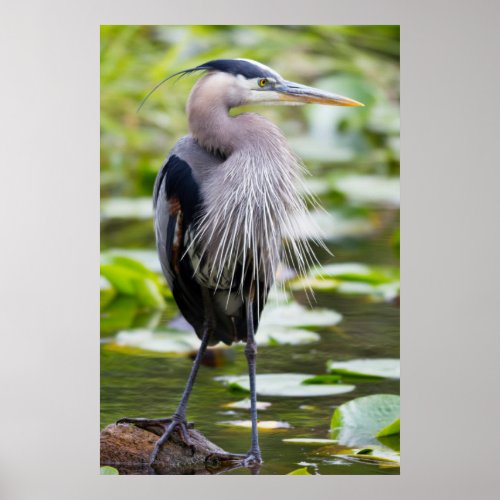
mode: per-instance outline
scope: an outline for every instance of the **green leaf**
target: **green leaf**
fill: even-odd
[[[127,329],[133,327],[136,315],[138,313],[139,305],[135,298],[122,295],[115,298],[101,310],[100,326],[101,330],[101,334],[107,334],[116,332],[118,330]]]
[[[105,259],[117,256],[126,257],[142,264],[147,269],[153,272],[162,275],[162,270],[157,251],[152,249],[138,249],[118,248],[114,248],[105,251],[101,255],[101,259]]]
[[[307,467],[303,467],[295,470],[287,474],[290,475],[311,475],[308,471]]]
[[[377,285],[394,282],[395,280],[399,281],[399,271],[397,268],[368,266],[364,264],[356,263],[341,263],[337,264],[328,264],[319,269],[313,271],[311,274],[317,277],[321,276],[329,279],[333,278],[337,280],[359,282]]]
[[[303,381],[303,384],[337,384],[341,379],[342,378],[338,375],[318,375],[307,379]]]
[[[319,268],[312,269],[308,276],[300,280],[293,281],[291,285],[293,289],[297,289],[309,286],[315,290],[334,290],[339,293],[346,294],[356,294],[369,295],[375,299],[390,301],[398,295],[400,287],[399,278],[399,269],[395,267],[386,267],[368,266],[364,264],[349,262],[347,263],[329,264]]]
[[[397,418],[392,422],[388,425],[377,432],[376,437],[380,437],[384,437],[389,436],[400,433],[400,418]]]
[[[335,455],[341,458],[349,458],[356,461],[372,463],[373,462],[382,465],[382,464],[387,465],[399,466],[400,462],[400,453],[386,448],[384,447],[372,446],[356,449],[352,449],[346,450]]]
[[[107,254],[102,254],[102,263],[100,268],[101,276],[105,278],[119,294],[135,297],[144,306],[160,309],[165,309],[165,302],[162,293],[162,285],[157,274],[149,269],[141,263],[129,257],[119,255]]]
[[[136,282],[136,294],[138,299],[143,305],[152,307],[160,309],[165,308],[165,302],[163,297],[159,290],[158,286],[155,282],[148,278],[145,278]]]
[[[101,276],[100,289],[100,307],[101,309],[107,306],[113,300],[117,293],[110,283],[107,279]]]
[[[100,474],[103,475],[119,475],[119,471],[115,468],[110,466],[101,466],[100,469]]]
[[[330,427],[332,437],[338,439],[340,443],[348,446],[373,444],[377,442],[375,438],[378,432],[390,424],[400,416],[400,399],[398,395],[379,394],[358,398],[341,405],[336,409],[332,417]]]
[[[303,384],[304,381],[313,377],[313,375],[292,373],[281,373],[279,374],[260,374],[256,376],[256,390],[258,395],[266,396],[301,397],[332,396],[351,392],[356,387],[353,385],[319,385]],[[242,376],[226,376],[216,377],[216,379],[240,390],[250,391],[248,375]]]
[[[333,361],[331,360],[327,362],[327,369],[330,373],[358,377],[375,377],[395,379],[400,379],[400,359],[380,358],[374,359],[355,359],[347,361]]]

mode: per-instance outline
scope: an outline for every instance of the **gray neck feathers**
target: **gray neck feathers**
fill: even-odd
[[[189,123],[193,136],[202,147],[211,152],[219,152],[226,158],[206,176],[201,189],[203,200],[203,213],[199,220],[195,237],[191,244],[191,251],[196,251],[204,268],[209,268],[210,283],[214,289],[233,289],[238,286],[243,293],[243,282],[250,272],[257,284],[262,283],[266,291],[272,284],[281,258],[291,266],[292,256],[300,272],[304,273],[314,257],[307,241],[301,239],[296,222],[297,218],[306,216],[307,210],[300,193],[303,189],[301,178],[302,167],[278,128],[260,115],[246,112],[231,118],[228,114],[230,103],[222,102],[203,107],[193,91],[188,104]],[[235,274],[239,263],[245,271],[237,284]],[[282,242],[285,235],[289,240],[283,251]]]

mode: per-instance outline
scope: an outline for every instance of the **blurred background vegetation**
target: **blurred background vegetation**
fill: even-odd
[[[365,103],[367,107],[357,110],[317,106],[291,107],[254,107],[257,111],[279,124],[314,176],[346,169],[351,173],[386,175],[399,175],[399,26],[332,27],[323,26],[102,26],[101,32],[101,198],[150,196],[156,174],[169,149],[179,137],[188,133],[184,104],[197,76],[192,76],[169,82],[155,92],[140,113],[136,113],[138,105],[147,92],[165,76],[212,59],[242,57],[258,60],[275,69],[287,79],[313,85],[352,97]]]
[[[327,211],[314,213],[333,255],[318,255],[326,270],[322,275],[313,270],[306,280],[317,292],[317,310],[337,310],[344,319],[337,327],[338,320],[309,322],[306,327],[317,335],[314,354],[309,346],[294,346],[280,365],[275,352],[266,366],[266,350],[261,356],[260,369],[285,371],[293,356],[310,356],[310,371],[315,375],[324,372],[324,363],[335,355],[336,361],[368,356],[399,358],[399,313],[396,306],[399,300],[399,162],[400,158],[399,83],[399,26],[101,26],[101,328],[103,339],[103,425],[130,412],[130,403],[141,409],[152,401],[140,401],[140,389],[117,401],[127,363],[139,372],[148,369],[129,358],[114,358],[116,353],[146,356],[164,355],[169,349],[179,354],[182,342],[188,353],[194,345],[184,338],[161,348],[156,344],[144,344],[145,331],[157,331],[177,316],[177,309],[162,278],[154,248],[151,194],[156,175],[174,142],[188,133],[185,105],[197,74],[166,82],[152,95],[138,114],[138,105],[150,89],[166,76],[216,58],[251,58],[270,66],[285,78],[363,101],[365,108],[346,108],[310,105],[298,107],[258,106],[244,108],[264,115],[279,126],[311,174],[305,181]],[[356,386],[360,395],[381,391],[399,394],[399,382],[386,386]],[[292,303],[307,304],[299,281],[292,279],[288,282]],[[141,329],[142,343],[122,333]],[[226,371],[233,374],[245,368],[231,362]],[[187,375],[188,365],[178,365],[179,374]],[[154,383],[144,371],[143,383]],[[183,380],[173,392],[181,393]],[[311,229],[304,227],[305,237]]]

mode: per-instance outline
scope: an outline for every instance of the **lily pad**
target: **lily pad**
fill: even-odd
[[[332,278],[343,281],[361,282],[376,285],[393,282],[399,279],[399,270],[396,268],[369,266],[359,263],[340,263],[336,264],[328,264],[317,270],[312,270],[311,275],[315,277]]]
[[[340,443],[348,446],[365,445],[376,443],[376,434],[390,424],[400,416],[400,399],[398,395],[378,394],[369,396],[358,398],[341,405],[336,409],[332,417],[330,427],[332,437],[338,439]]]
[[[382,358],[373,359],[355,359],[347,361],[333,361],[331,360],[327,362],[327,369],[330,373],[358,377],[375,377],[395,379],[400,379],[400,359]]]
[[[308,471],[307,467],[303,467],[295,470],[287,474],[290,475],[311,475]]]
[[[297,444],[316,445],[335,444],[339,441],[332,439],[310,438],[288,438],[281,441],[291,443]]]
[[[343,458],[349,458],[356,461],[367,462],[394,466],[399,467],[400,461],[400,453],[384,447],[376,447],[372,446],[362,448],[345,450],[344,452],[339,452],[336,456]]]
[[[101,466],[100,469],[100,474],[103,475],[119,475],[119,471],[115,468],[110,466]]]
[[[369,266],[359,263],[347,263],[329,264],[319,268],[312,269],[308,276],[303,279],[303,283],[292,282],[292,288],[296,288],[300,285],[308,285],[314,290],[334,290],[339,293],[369,295],[375,299],[390,301],[398,295],[400,287],[399,276],[399,269],[390,267]]]
[[[367,295],[376,300],[389,302],[395,299],[399,294],[400,286],[399,282],[389,283],[378,285],[372,285],[368,283],[352,282],[342,282],[336,289],[336,292],[348,295]]]
[[[385,437],[394,435],[400,433],[400,418],[397,418],[392,422],[388,425],[380,430],[376,435],[377,438]]]
[[[346,393],[354,390],[355,386],[351,385],[338,384],[334,385],[312,385],[304,384],[303,381],[314,376],[314,375],[293,373],[282,373],[278,374],[261,374],[256,376],[256,390],[258,395],[265,396],[298,397],[332,396]],[[222,381],[230,387],[250,392],[248,375],[243,376],[226,376],[216,377],[216,380]]]
[[[338,384],[341,379],[340,375],[327,374],[325,375],[318,375],[305,380],[304,380],[303,384]]]
[[[225,404],[224,406],[228,408],[240,409],[249,410],[251,407],[251,402],[249,398],[242,400]],[[257,406],[257,410],[265,410],[271,406],[270,402],[257,401],[256,408]]]
[[[342,319],[342,315],[332,310],[319,308],[309,309],[295,302],[282,305],[278,305],[272,304],[265,308],[261,317],[260,327],[263,328],[280,326],[281,327],[323,327],[337,325]]]
[[[281,421],[271,421],[259,420],[257,424],[258,429],[263,430],[288,429],[292,427],[289,423]],[[246,428],[251,428],[252,424],[251,420],[235,420],[233,421],[225,421],[219,422],[219,425],[227,425]]]
[[[285,328],[276,326],[274,327],[264,324],[259,326],[258,332],[255,338],[257,345],[301,345],[316,342],[320,340],[320,335],[314,332],[307,330],[291,328]]]
[[[116,336],[114,342],[106,345],[106,349],[124,353],[147,356],[168,355],[185,355],[197,351],[201,343],[195,334],[186,332],[167,329],[160,331],[152,331],[147,329],[121,330]]]

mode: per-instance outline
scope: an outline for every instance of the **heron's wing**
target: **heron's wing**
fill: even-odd
[[[155,227],[158,252],[161,265],[170,288],[182,314],[194,328],[198,336],[202,336],[205,314],[203,308],[202,287],[210,289],[212,312],[216,324],[212,342],[221,341],[230,344],[236,340],[246,340],[246,315],[243,298],[236,282],[229,288],[214,288],[212,277],[204,275],[196,250],[185,251],[189,244],[189,238],[196,234],[196,220],[202,208],[202,202],[199,185],[188,162],[173,153],[168,159],[158,174],[154,188]],[[259,283],[257,300],[254,305],[255,330],[268,292],[263,283]],[[242,273],[239,263],[235,272]]]
[[[200,286],[193,278],[193,270],[189,259],[184,258],[184,243],[186,232],[189,231],[200,207],[200,196],[199,187],[188,164],[176,155],[171,155],[158,174],[155,184],[153,194],[155,214],[155,226],[157,245],[160,262],[167,281],[181,312],[193,326],[198,335],[201,335],[204,320],[202,296]]]

